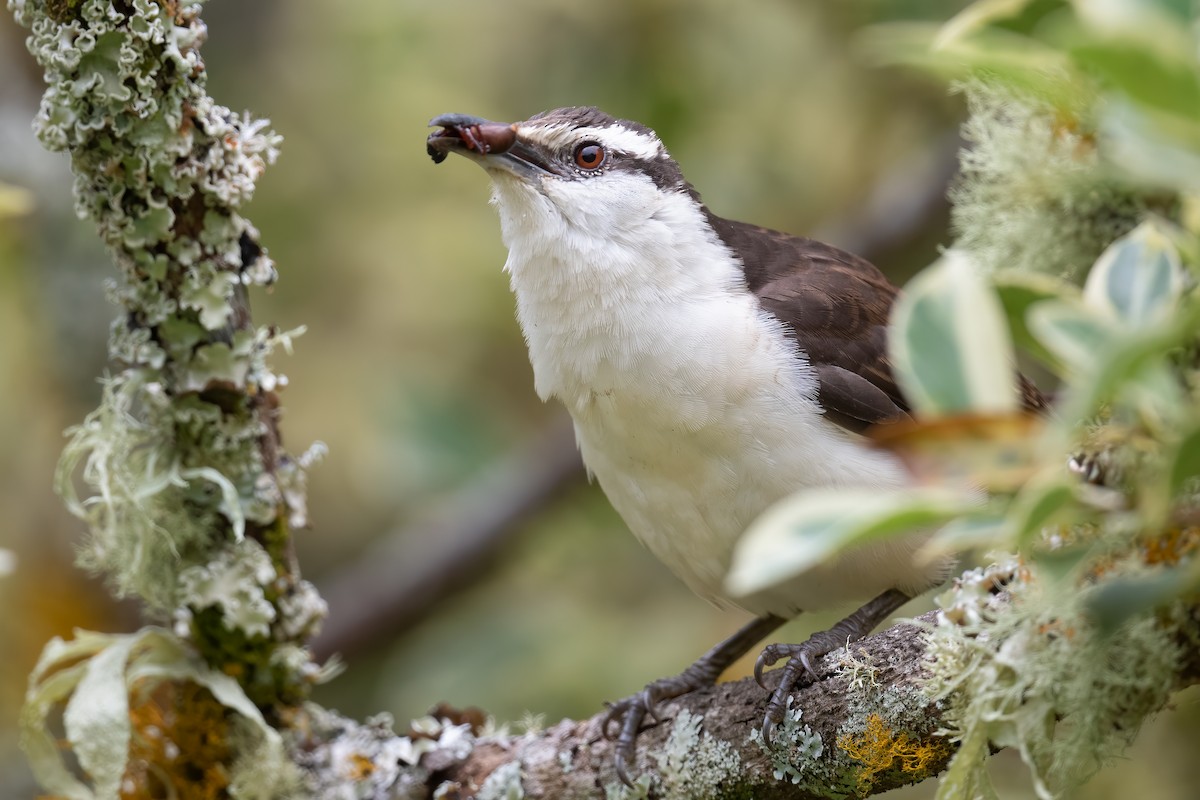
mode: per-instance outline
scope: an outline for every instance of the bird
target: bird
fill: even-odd
[[[789,693],[813,671],[816,658],[866,635],[905,602],[946,580],[954,558],[913,559],[924,538],[916,534],[861,546],[779,585],[732,598],[723,585],[738,538],[766,508],[802,489],[853,487],[894,491],[914,484],[899,459],[866,440],[867,429],[909,420],[913,413],[894,376],[887,352],[887,318],[899,291],[872,263],[826,243],[720,217],[710,210],[652,128],[588,106],[548,110],[521,122],[502,123],[462,113],[432,118],[426,153],[438,164],[453,152],[471,159],[488,173],[508,256],[505,264],[534,374],[534,389],[543,400],[558,399],[571,415],[583,462],[632,533],[695,593],[718,606],[742,608],[755,618],[682,671],[611,705],[603,726],[606,737],[616,730],[615,765],[619,779],[630,785],[638,732],[660,702],[715,683],[723,671],[788,620],[803,612],[865,601],[851,616],[800,644],[767,644],[755,663],[754,675],[765,688],[763,670],[784,659],[779,685],[769,693],[762,729],[766,742],[783,718]],[[1036,388],[1022,378],[1025,405],[1033,409],[1044,403]]]

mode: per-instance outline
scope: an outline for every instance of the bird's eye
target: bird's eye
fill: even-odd
[[[593,170],[601,166],[605,158],[605,151],[603,147],[597,143],[593,142],[584,142],[576,147],[574,153],[574,162],[579,168],[587,170]]]

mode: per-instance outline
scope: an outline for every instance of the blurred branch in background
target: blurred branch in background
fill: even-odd
[[[477,479],[441,499],[404,528],[381,536],[357,559],[321,583],[320,589],[330,608],[330,616],[311,646],[318,662],[337,654],[348,658],[418,624],[452,596],[475,583],[522,524],[555,500],[566,487],[581,480],[584,474],[570,419],[563,414],[543,431],[484,469]],[[415,562],[409,545],[414,541],[430,542],[436,553],[423,552]]]

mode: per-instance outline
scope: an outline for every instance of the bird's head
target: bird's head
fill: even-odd
[[[441,127],[427,138],[427,151],[436,163],[454,151],[481,165],[494,180],[496,200],[507,225],[526,224],[551,235],[592,232],[604,237],[632,233],[631,229],[683,199],[694,208],[699,200],[655,132],[638,123],[615,118],[593,107],[568,107],[545,112],[520,123],[500,123],[462,114],[447,114],[434,118],[429,124]]]

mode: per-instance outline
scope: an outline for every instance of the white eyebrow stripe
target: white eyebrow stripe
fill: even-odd
[[[639,159],[651,159],[661,156],[664,151],[661,141],[655,136],[636,131],[621,125],[605,127],[576,127],[565,124],[541,125],[519,125],[518,134],[523,138],[540,143],[549,148],[556,149],[578,141],[592,139],[618,151],[626,152]]]
[[[601,128],[577,128],[574,133],[579,137],[593,138],[617,150],[632,154],[635,158],[652,159],[662,154],[663,148],[661,143],[656,136],[649,135],[618,125],[613,127]]]

